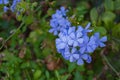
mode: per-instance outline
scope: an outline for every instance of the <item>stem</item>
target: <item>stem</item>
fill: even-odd
[[[31,78],[27,70],[25,70],[25,73],[28,80],[31,80]]]
[[[116,74],[119,78],[120,80],[120,74],[111,64],[107,58],[104,54],[105,49],[104,48],[101,52],[101,56],[103,57],[107,64]]]
[[[12,34],[3,42],[1,48],[0,46],[0,50],[4,47],[5,43],[14,36],[17,32],[18,30],[19,32],[19,29],[24,25],[23,21],[20,25],[13,34]]]

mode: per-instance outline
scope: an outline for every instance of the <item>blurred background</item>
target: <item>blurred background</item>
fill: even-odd
[[[16,12],[13,12],[9,11],[5,12],[4,13],[3,8],[5,6],[0,4],[0,80],[120,80],[120,0],[22,0],[17,6],[16,11],[20,9],[20,14],[16,14]],[[96,32],[100,32],[101,36],[107,36],[108,40],[105,48],[98,48],[95,52],[91,54],[92,58],[92,63],[88,64],[88,62],[81,66],[79,66],[75,63],[71,63],[68,61],[64,60],[64,58],[56,51],[55,42],[56,37],[52,35],[52,34],[48,32],[50,28],[49,21],[56,10],[60,8],[62,5],[70,11],[67,14],[67,15],[72,23],[72,24],[76,26],[79,25],[85,26],[88,22],[91,22],[91,29],[92,29]],[[7,5],[8,7],[11,3]]]

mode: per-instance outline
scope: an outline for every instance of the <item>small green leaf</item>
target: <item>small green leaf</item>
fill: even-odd
[[[56,69],[55,74],[57,78],[57,80],[60,80],[60,76],[58,71]]]
[[[112,35],[117,38],[120,38],[119,34],[120,36],[120,23],[116,25],[112,28]]]
[[[28,25],[29,24],[31,24],[34,20],[33,16],[32,15],[28,15],[30,16],[27,16],[23,18],[23,22]]]
[[[49,80],[50,76],[49,72],[46,70],[45,74],[47,78],[47,80]]]
[[[63,76],[61,76],[61,80],[68,80],[68,79],[70,75],[71,74],[67,74]]]
[[[114,10],[114,4],[112,0],[105,0],[104,4],[105,8],[105,9],[110,11]]]
[[[103,27],[95,27],[94,30],[94,32],[98,32],[102,35],[106,35],[107,32],[105,28]]]
[[[16,14],[16,19],[19,21],[21,21],[23,16],[22,14],[18,15],[20,14]]]
[[[94,7],[90,12],[90,17],[92,22],[95,23],[97,22],[98,14],[96,9]]]
[[[73,80],[83,80],[81,75],[79,71],[77,71],[74,73],[74,77],[75,76]]]
[[[36,70],[34,74],[34,80],[38,80],[40,77],[42,72],[40,71],[42,70]]]
[[[47,10],[47,14],[50,16],[54,13],[53,9],[50,8]]]
[[[114,6],[115,10],[120,10],[120,0],[115,0],[114,2]]]
[[[102,21],[103,20],[105,24],[109,24],[109,22],[111,22],[115,19],[116,15],[113,13],[108,11],[108,12],[103,13],[102,17]]]
[[[68,67],[68,71],[71,72],[76,68],[76,64],[74,63],[70,63]]]

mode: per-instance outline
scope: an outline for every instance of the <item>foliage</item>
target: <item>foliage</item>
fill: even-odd
[[[10,4],[0,4],[0,59],[0,80],[119,80],[120,78],[120,35],[120,0],[86,0],[31,0],[21,0],[21,1],[16,7],[16,11],[14,12],[10,11],[4,12],[3,8],[6,6],[10,7],[11,1]],[[67,14],[68,18],[72,24],[76,26],[80,25],[85,26],[89,22],[91,22],[92,26],[91,27],[94,31],[92,34],[96,32],[100,32],[101,36],[107,36],[108,40],[105,48],[99,48],[91,55],[93,60],[91,64],[85,63],[84,65],[80,66],[76,65],[75,63],[71,63],[68,61],[64,60],[62,56],[56,51],[55,42],[56,37],[49,33],[50,25],[49,20],[50,22],[51,17],[60,6],[62,6],[66,7],[69,11]],[[18,15],[18,11],[20,11],[19,13]]]

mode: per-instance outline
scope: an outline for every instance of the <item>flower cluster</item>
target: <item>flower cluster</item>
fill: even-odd
[[[55,14],[52,15],[52,19],[50,20],[50,24],[51,28],[49,32],[55,34],[53,35],[58,35],[58,38],[56,40],[56,47],[58,52],[61,53],[61,54],[65,59],[70,61],[71,62],[75,62],[79,65],[83,65],[85,60],[88,64],[89,63],[92,61],[90,54],[90,53],[94,52],[96,48],[101,47],[105,47],[104,41],[105,42],[107,41],[107,37],[105,36],[101,38],[100,39],[100,34],[98,32],[91,36],[88,36],[88,32],[89,33],[93,31],[89,29],[90,25],[90,23],[88,23],[84,29],[82,26],[78,26],[76,27],[71,25],[71,24],[66,16],[66,12],[69,11],[64,9],[66,8],[62,7],[61,6],[60,10],[57,10]]]
[[[11,10],[13,13],[15,11],[17,4],[22,0],[14,0],[12,1],[12,5],[9,7],[5,6],[10,3],[9,0],[0,0],[0,4],[4,4],[5,5],[4,8],[4,12],[8,12],[6,11]]]
[[[54,35],[56,35],[60,32],[64,30],[62,29],[68,29],[69,27],[70,25],[71,27],[71,24],[68,20],[66,16],[67,9],[66,11],[64,7],[61,7],[59,11],[58,9],[55,14],[52,15],[52,19],[50,21],[50,26],[52,27],[49,31],[50,33],[54,33]]]

